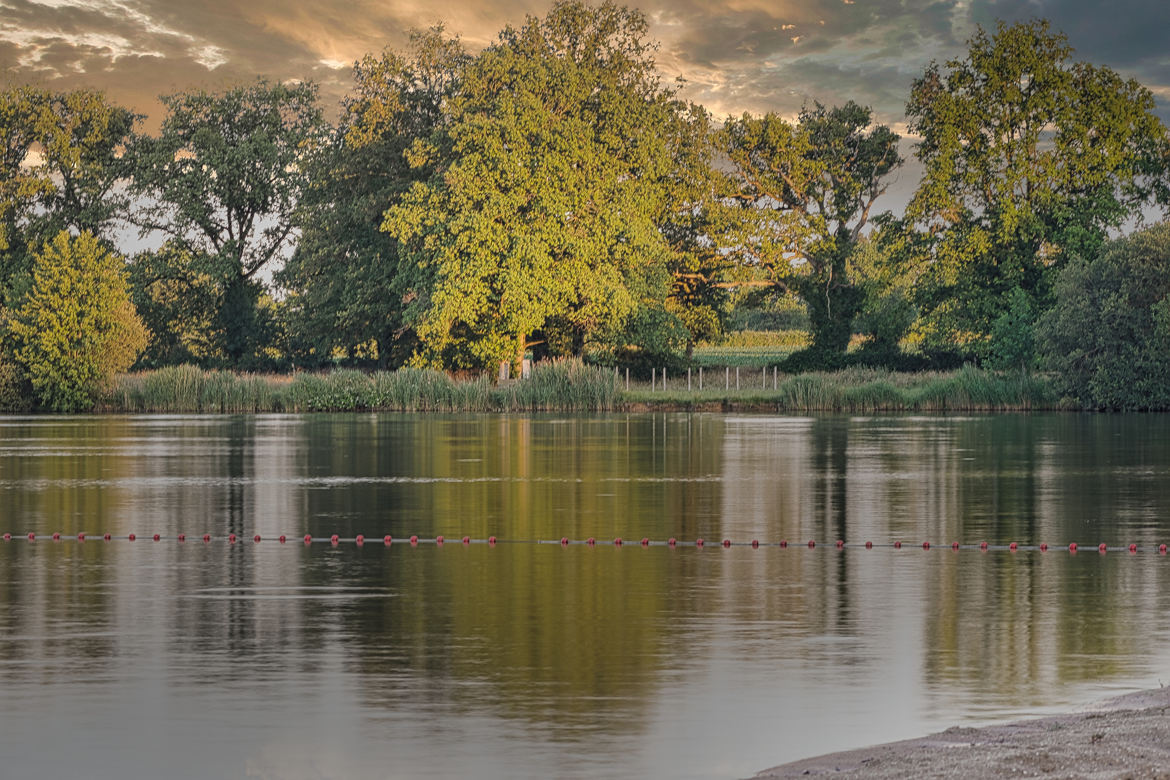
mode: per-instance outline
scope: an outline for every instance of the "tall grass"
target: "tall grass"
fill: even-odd
[[[135,412],[209,412],[228,413],[274,411],[282,409],[281,395],[283,386],[288,382],[282,378],[247,374],[235,374],[224,371],[205,371],[192,366],[184,365],[138,374],[118,376],[99,403],[101,409]]]
[[[398,411],[439,412],[602,411],[633,407],[695,408],[716,405],[795,413],[826,412],[865,413],[911,411],[999,411],[1059,408],[1057,395],[1048,379],[1037,375],[1002,374],[969,367],[954,372],[909,374],[856,367],[837,372],[786,376],[773,388],[745,378],[741,390],[725,389],[716,379],[702,391],[678,389],[652,391],[644,386],[623,393],[613,372],[570,360],[537,364],[529,378],[496,386],[485,376],[458,382],[443,372],[411,368],[372,374],[349,369],[326,374],[300,374],[293,377],[242,375],[183,366],[119,377],[99,407],[104,411],[241,413],[250,412]]]
[[[459,382],[440,371],[408,368],[369,375],[349,368],[326,374],[299,374],[293,377],[240,375],[219,371],[204,371],[191,366],[170,367],[150,372],[118,377],[98,406],[102,411],[225,413],[235,412],[412,411],[599,411],[617,408],[619,397],[616,379],[610,371],[587,366],[579,361],[568,360],[537,364],[529,378],[495,387],[487,376]]]
[[[718,386],[700,391],[673,390],[662,392],[641,389],[624,394],[630,404],[689,408],[719,405],[771,411],[798,413],[827,412],[864,413],[911,411],[938,412],[989,411],[1016,411],[1059,408],[1057,395],[1050,382],[1041,376],[995,373],[968,366],[953,372],[896,373],[877,369],[853,368],[827,373],[811,373],[784,377],[774,389],[749,382],[739,392]]]

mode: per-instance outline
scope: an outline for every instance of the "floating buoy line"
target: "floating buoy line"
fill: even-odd
[[[202,543],[225,542],[231,545],[249,541],[254,545],[263,542],[342,545],[382,544],[386,546],[405,543],[414,546],[425,544],[440,546],[449,543],[465,545],[484,544],[494,547],[498,544],[533,544],[569,546],[580,545],[591,547],[602,545],[620,547],[628,545],[646,547],[688,547],[701,549],[710,546],[720,547],[781,548],[797,547],[818,548],[817,541],[793,542],[786,540],[769,542],[753,539],[749,541],[734,541],[730,539],[711,541],[702,538],[683,540],[672,537],[665,540],[652,540],[646,537],[636,540],[619,537],[609,540],[598,540],[594,537],[578,540],[563,537],[559,539],[500,539],[493,535],[485,538],[462,537],[449,539],[441,535],[425,539],[414,534],[408,537],[367,537],[361,534],[352,537],[304,535],[281,535],[272,537],[204,534],[190,537],[186,534],[164,535],[156,533],[146,537],[155,542]],[[1051,548],[1047,543],[1033,544],[1018,544],[961,543],[957,541],[937,547],[927,540],[921,544],[901,541],[852,543],[838,540],[831,547],[836,550],[885,548],[900,550],[905,548],[927,550],[1030,551],[1046,552]],[[2,542],[27,541],[79,542],[96,541],[139,541],[135,532],[122,535],[85,533],[40,535],[30,532],[26,534],[3,533]],[[1167,544],[1149,545],[1111,545],[1100,543],[1083,549],[1104,554],[1110,552],[1153,552],[1165,556],[1168,550]],[[1075,555],[1082,548],[1074,542],[1057,547]]]

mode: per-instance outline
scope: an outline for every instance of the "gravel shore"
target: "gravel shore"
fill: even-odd
[[[954,727],[926,737],[825,755],[778,766],[759,773],[755,778],[788,778],[830,775],[836,778],[1019,778],[1023,777],[1116,779],[1159,778],[1170,780],[1170,688],[1165,687],[1110,699],[1075,712],[981,728]]]

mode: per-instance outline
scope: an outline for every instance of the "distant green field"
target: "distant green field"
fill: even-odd
[[[776,364],[794,352],[807,346],[809,342],[808,332],[800,330],[782,330],[778,331],[737,331],[729,333],[717,344],[703,343],[696,347],[693,354],[697,364],[701,366],[760,367]]]

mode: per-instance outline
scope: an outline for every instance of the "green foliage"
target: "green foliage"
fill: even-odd
[[[1046,307],[1053,275],[1074,255],[1094,252],[1112,228],[1117,228],[1145,203],[1170,203],[1166,164],[1170,140],[1156,113],[1151,91],[1107,68],[1069,60],[1072,53],[1063,35],[1051,34],[1046,21],[1000,25],[993,37],[981,29],[970,42],[967,57],[946,62],[945,69],[933,63],[913,86],[907,109],[910,131],[922,137],[916,152],[926,171],[906,215],[924,231],[916,263],[921,274],[915,296],[925,318],[918,330],[932,343],[963,346],[972,354],[984,357],[993,324],[1006,310],[1011,289],[1024,290],[1038,309]]]
[[[20,366],[12,360],[0,354],[0,413],[15,413],[31,411],[33,394],[31,384]]]
[[[1017,287],[1009,291],[1006,310],[993,322],[991,334],[989,365],[994,369],[1028,371],[1035,361],[1035,339],[1034,330],[1036,315],[1031,299],[1026,292]]]
[[[99,391],[115,374],[128,368],[145,346],[149,335],[134,311],[120,259],[105,250],[89,232],[73,239],[63,231],[34,258],[31,291],[12,314],[9,327],[15,343],[14,356],[30,380],[37,402],[47,410],[69,412],[92,408]]]
[[[1170,225],[1163,223],[1107,244],[1090,258],[1071,261],[1056,281],[1054,306],[1042,317],[1039,327],[1039,341],[1046,366],[1057,373],[1060,388],[1075,404],[1085,408],[1126,410],[1145,409],[1170,409]]]
[[[659,84],[646,35],[647,22],[640,13],[608,3],[594,9],[579,2],[558,2],[544,19],[530,18],[522,28],[508,28],[468,66],[448,119],[429,143],[412,149],[412,155],[428,162],[438,153],[443,161],[429,178],[412,186],[404,198],[388,210],[383,228],[401,242],[402,268],[412,270],[403,298],[409,302],[403,314],[420,339],[419,364],[483,367],[518,359],[549,324],[566,335],[554,341],[583,351],[587,342],[619,343],[633,316],[649,307],[670,314],[664,304],[672,290],[671,247],[659,227],[672,203],[668,195],[678,180],[679,149],[693,140],[687,107]],[[636,321],[635,338],[647,335],[644,319]]]
[[[128,151],[134,163],[132,192],[141,198],[142,207],[134,217],[144,232],[158,231],[168,236],[177,251],[189,254],[192,277],[210,277],[217,287],[217,348],[227,363],[241,366],[263,348],[254,329],[256,304],[262,292],[255,275],[288,252],[295,238],[293,216],[303,191],[308,185],[307,158],[321,141],[326,127],[316,103],[316,88],[312,83],[272,84],[263,81],[214,93],[196,90],[160,98],[168,112],[157,137],[136,136]]]
[[[813,336],[809,360],[829,364],[845,351],[852,333],[852,322],[863,304],[863,293],[848,279],[847,262],[862,231],[868,222],[872,204],[887,188],[882,179],[902,163],[897,151],[898,135],[883,125],[871,126],[871,111],[852,102],[830,109],[819,104],[803,110],[794,125],[773,114],[729,120],[721,133],[722,146],[733,167],[739,185],[735,197],[745,206],[739,240],[748,256],[745,262],[757,266],[764,281],[798,293],[806,304]]]
[[[129,279],[132,297],[136,310],[153,336],[138,365],[147,368],[194,363],[206,366],[215,364],[218,355],[213,323],[219,308],[220,287],[216,279],[204,272],[200,260],[170,241],[158,250],[141,253],[134,258],[129,267]]]
[[[858,241],[848,263],[850,277],[863,294],[864,302],[855,322],[855,331],[867,337],[870,350],[896,350],[907,335],[916,317],[916,310],[912,301],[912,283],[899,264],[893,261],[884,250],[886,246],[882,241],[864,237]]]
[[[89,90],[56,93],[27,85],[0,91],[0,296],[12,303],[25,291],[35,252],[62,231],[89,232],[106,239],[114,222],[127,213],[128,197],[117,185],[125,173],[124,147],[138,116],[125,109],[108,103],[102,93]]]
[[[449,103],[459,87],[468,58],[457,39],[449,39],[439,27],[411,34],[409,50],[404,54],[388,50],[379,57],[368,55],[354,66],[355,93],[345,99],[341,119],[329,142],[314,157],[310,166],[311,186],[304,192],[297,220],[302,233],[295,253],[277,279],[289,291],[290,315],[298,337],[311,345],[312,356],[302,362],[326,363],[336,348],[353,354],[364,343],[375,342],[380,366],[401,365],[418,346],[404,312],[412,268],[401,267],[396,240],[380,229],[386,207],[400,200],[412,183],[430,178],[440,160],[439,150],[429,146],[449,115]]]
[[[807,331],[810,325],[806,307],[794,294],[771,290],[764,292],[759,288],[754,288],[750,293],[737,295],[726,325],[727,331],[783,331],[794,330]]]

